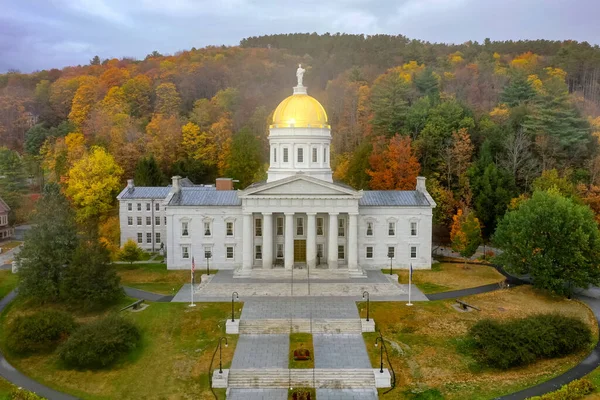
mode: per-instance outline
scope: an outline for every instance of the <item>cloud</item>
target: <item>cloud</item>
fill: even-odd
[[[80,14],[86,14],[93,17],[98,17],[113,23],[129,25],[132,23],[131,19],[121,11],[114,5],[110,5],[106,0],[62,0],[63,5]],[[174,0],[166,0],[167,3]]]
[[[68,53],[88,53],[93,50],[93,46],[89,43],[80,42],[74,41],[65,41],[56,43],[51,46],[52,50],[54,51]]]

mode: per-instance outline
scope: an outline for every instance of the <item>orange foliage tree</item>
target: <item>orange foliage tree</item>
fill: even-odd
[[[420,171],[420,165],[414,151],[411,146],[411,139],[407,136],[397,135],[390,139],[388,146],[382,150],[381,144],[378,149],[374,150],[369,159],[371,168],[367,172],[371,178],[370,185],[371,189],[376,190],[411,190],[415,188],[416,178]]]
[[[457,252],[462,256],[467,258],[472,256],[476,251],[478,247],[482,242],[481,231],[481,226],[479,220],[476,218],[474,213],[469,210],[467,210],[464,214],[462,209],[459,209],[454,217],[450,235],[452,244],[452,249]]]

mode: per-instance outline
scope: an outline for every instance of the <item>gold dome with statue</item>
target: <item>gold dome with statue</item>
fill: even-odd
[[[307,88],[302,85],[303,74],[305,70],[299,65],[297,72],[298,86],[294,87],[294,93],[285,99],[279,104],[274,113],[271,128],[330,128],[325,110],[319,101],[307,94]]]

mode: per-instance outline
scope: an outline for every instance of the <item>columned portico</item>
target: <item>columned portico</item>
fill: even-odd
[[[349,213],[348,253],[348,268],[350,272],[358,272],[358,214],[354,213]]]
[[[294,225],[293,221],[294,213],[285,213],[285,233],[284,238],[285,242],[284,249],[284,266],[287,270],[293,268],[294,260]]]
[[[307,264],[308,268],[312,268],[316,267],[316,213],[307,213],[307,235],[306,252]]]
[[[263,269],[268,269],[272,268],[273,264],[273,224],[272,213],[262,213],[263,217],[263,243],[263,249],[262,253],[263,261]]]
[[[337,232],[338,224],[338,213],[329,213],[329,218],[328,241],[328,268],[331,269],[337,268],[338,264],[338,236]]]
[[[242,256],[242,270],[251,270],[253,261],[253,254],[252,250],[253,244],[253,231],[254,233],[252,215],[251,213],[243,213],[243,233]]]

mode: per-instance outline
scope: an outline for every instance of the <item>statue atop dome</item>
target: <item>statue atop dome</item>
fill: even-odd
[[[303,76],[305,71],[306,70],[301,67],[301,64],[299,64],[296,74],[298,81],[298,87],[302,87],[303,85]]]

